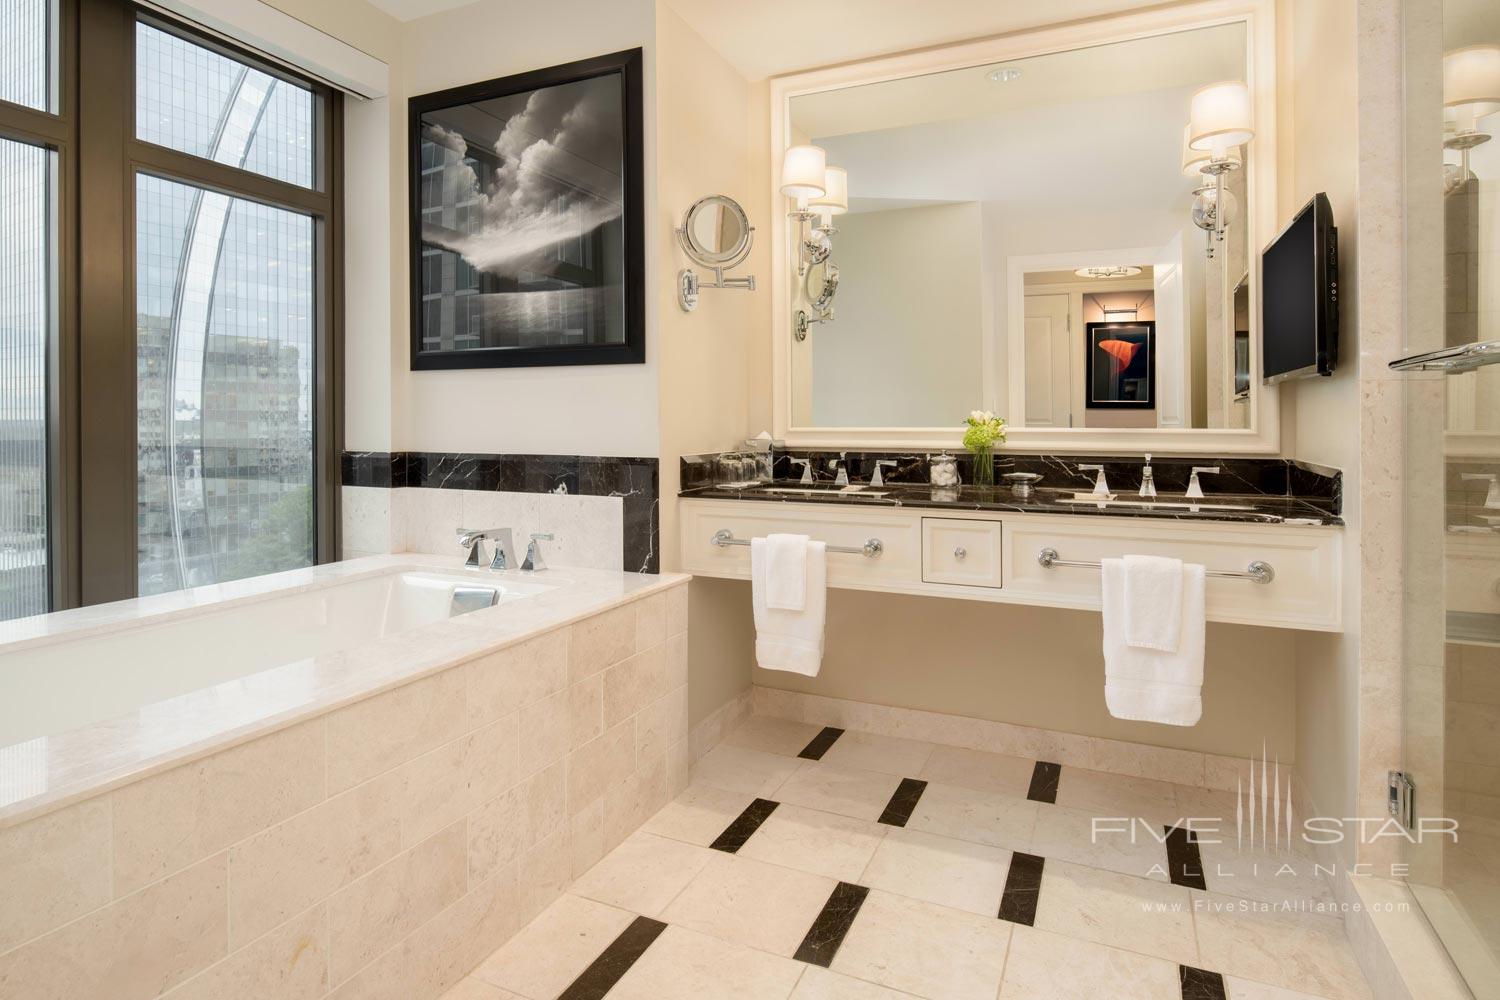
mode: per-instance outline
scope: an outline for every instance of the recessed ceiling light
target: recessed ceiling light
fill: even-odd
[[[1093,266],[1076,269],[1074,273],[1079,277],[1094,278],[1115,278],[1135,276],[1142,273],[1142,268],[1137,266],[1117,265],[1109,265],[1105,266]]]
[[[1005,83],[1013,81],[1022,75],[1022,71],[1018,68],[1003,66],[990,71],[986,77],[991,81],[998,83]]]

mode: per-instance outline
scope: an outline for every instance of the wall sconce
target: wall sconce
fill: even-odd
[[[1234,207],[1230,196],[1224,187],[1224,175],[1241,166],[1238,148],[1254,138],[1253,118],[1249,88],[1243,81],[1225,81],[1203,87],[1192,95],[1183,167],[1185,174],[1191,166],[1196,166],[1198,172],[1213,179],[1212,198],[1206,185],[1195,192],[1194,221],[1201,227],[1213,232],[1215,241],[1222,242]],[[1211,244],[1207,256],[1214,256]],[[1191,154],[1206,154],[1206,159]]]
[[[833,226],[832,217],[847,211],[847,173],[843,168],[827,166],[825,150],[812,144],[789,147],[784,156],[780,189],[783,195],[796,200],[796,209],[787,215],[797,222],[798,277],[805,276],[809,267],[827,259],[832,249],[831,236],[837,231]],[[807,225],[816,218],[818,223],[809,234]]]
[[[1443,147],[1461,151],[1460,182],[1469,178],[1469,150],[1491,139],[1491,135],[1479,128],[1479,120],[1500,111],[1500,45],[1486,44],[1469,46],[1449,51],[1443,55],[1443,104],[1446,116],[1452,120],[1453,131],[1444,138]]]

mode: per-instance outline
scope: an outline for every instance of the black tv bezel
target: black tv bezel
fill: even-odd
[[[1313,247],[1315,287],[1320,290],[1314,305],[1315,361],[1310,365],[1274,375],[1262,374],[1262,386],[1274,386],[1289,380],[1315,376],[1331,376],[1336,368],[1338,333],[1337,287],[1337,228],[1333,223],[1331,204],[1325,192],[1319,192],[1312,197],[1262,249],[1261,325],[1260,364],[1264,366],[1266,354],[1265,310],[1264,305],[1265,291],[1263,258],[1310,210],[1313,214]]]

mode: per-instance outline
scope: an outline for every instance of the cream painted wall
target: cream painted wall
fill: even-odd
[[[660,279],[650,288],[657,301],[660,387],[660,457],[662,567],[670,571],[680,566],[676,495],[680,484],[678,456],[733,448],[751,434],[748,371],[764,313],[759,303],[770,296],[764,284],[757,291],[703,290],[697,310],[687,314],[678,307],[674,276],[680,268],[694,266],[682,253],[673,233],[689,204],[708,194],[727,194],[748,207],[753,190],[750,145],[750,85],[668,6],[659,5],[656,11],[658,212],[655,243]],[[690,649],[690,718],[695,723],[748,686],[753,644],[748,592],[742,584],[696,579],[691,590],[690,615],[698,634]],[[757,274],[763,281],[770,253],[762,240],[738,274]],[[752,223],[764,234],[763,216],[752,215]]]
[[[1284,0],[1278,4],[1279,57],[1283,96],[1279,117],[1279,216],[1285,221],[1317,191],[1327,191],[1339,229],[1341,309],[1339,372],[1334,377],[1285,383],[1281,393],[1287,453],[1297,458],[1343,469],[1346,486],[1343,492],[1345,633],[1335,634],[1299,633],[1296,640],[1299,774],[1314,804],[1327,815],[1355,816],[1359,742],[1361,539],[1360,489],[1354,488],[1361,474],[1357,256],[1357,159],[1356,0],[1322,0],[1315,4]]]
[[[815,325],[807,341],[792,346],[793,377],[811,381],[812,412],[797,415],[815,426],[941,426],[955,423],[964,412],[982,405],[982,281],[981,208],[976,201],[839,216],[833,258],[841,269],[834,322]]]
[[[1102,622],[1096,613],[838,590],[829,594],[827,646],[822,670],[818,678],[754,669],[754,682],[764,686],[961,715],[1087,735],[1232,756],[1259,754],[1262,744],[1285,764],[1295,758],[1293,634],[1284,630],[1213,624],[1208,628],[1203,720],[1195,727],[1174,727],[1112,719],[1103,703]]]

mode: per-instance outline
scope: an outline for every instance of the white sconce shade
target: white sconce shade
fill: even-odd
[[[825,150],[815,145],[795,145],[788,148],[784,156],[781,179],[781,191],[785,196],[800,200],[824,196],[827,170]]]
[[[825,173],[825,191],[822,195],[812,198],[808,204],[809,209],[826,214],[833,215],[845,213],[848,208],[847,171],[840,167],[827,167]]]
[[[1201,88],[1192,97],[1190,107],[1189,147],[1197,151],[1209,151],[1217,158],[1222,158],[1230,148],[1244,144],[1255,136],[1249,88],[1243,81],[1225,81]]]
[[[1443,57],[1443,100],[1445,108],[1455,109],[1461,117],[1482,117],[1500,110],[1500,45],[1489,44],[1464,47],[1447,52]]]
[[[1201,168],[1209,163],[1212,158],[1211,153],[1193,149],[1190,143],[1191,137],[1191,123],[1184,125],[1183,130],[1181,152],[1181,164],[1182,172],[1185,177],[1197,177],[1201,175]]]

